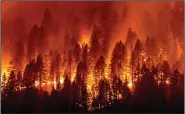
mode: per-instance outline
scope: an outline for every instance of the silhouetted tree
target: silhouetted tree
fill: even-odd
[[[95,82],[96,84],[99,83],[100,80],[104,78],[104,76],[105,70],[104,72],[105,66],[105,61],[103,56],[100,56],[94,68],[94,72],[93,73],[95,78]],[[95,84],[95,90],[98,91],[98,86],[97,88]]]
[[[3,90],[6,86],[7,80],[7,78],[5,72],[2,76],[2,81],[1,86]]]
[[[145,40],[145,51],[147,56],[146,60],[147,58],[148,63],[147,67],[148,65],[151,69],[152,65],[156,65],[157,61],[158,63],[157,59],[158,53],[159,51],[157,47],[158,47],[157,44],[156,40],[155,39],[155,38],[146,37],[148,38]]]
[[[2,75],[1,86],[2,99],[4,99],[5,95],[6,97],[7,91],[7,78],[5,73]]]
[[[109,105],[109,104],[111,100],[111,91],[109,83],[107,79],[103,78],[104,79],[100,80],[99,85],[99,92],[98,99],[100,106],[104,106]]]
[[[8,79],[7,86],[7,94],[6,92],[7,96],[5,98],[6,105],[8,109],[7,111],[10,112],[16,112],[17,110],[16,111],[17,107],[17,100],[16,85],[16,77],[13,71],[12,72],[11,70],[10,75]]]
[[[80,43],[76,43],[75,47],[73,51],[74,56],[76,64],[77,63],[78,64],[80,60],[81,54],[81,48],[79,44]]]
[[[87,44],[83,47],[82,56],[82,60],[81,58],[82,62],[87,62],[88,54],[88,48],[89,48]]]
[[[85,83],[83,86],[82,84],[81,91],[82,93],[81,98],[81,102],[79,103],[81,103],[84,110],[87,111],[88,107],[88,106],[87,102],[88,98],[87,85]]]
[[[172,77],[171,77],[170,92],[171,96],[170,94],[170,112],[183,112],[183,106],[184,102],[183,104],[184,96],[184,91],[183,93],[180,89],[180,77],[182,76],[178,70],[176,69],[173,73]]]
[[[44,64],[44,62],[43,57],[40,53],[37,58],[37,60],[35,64],[36,66],[36,71],[38,74],[39,85],[39,89],[41,89],[42,88],[42,84],[43,82],[46,78],[46,72]]]
[[[125,45],[129,51],[133,50],[135,43],[137,39],[137,36],[135,32],[131,30],[133,29],[129,28],[127,33]]]
[[[141,42],[138,38],[135,45],[133,52],[134,50],[135,56],[135,66],[136,70],[135,68],[136,72],[137,76],[136,74],[137,78],[138,82],[140,78],[139,74],[140,75],[141,61],[141,55],[143,48],[143,47]]]
[[[28,88],[34,85],[35,82],[37,78],[38,79],[36,75],[36,68],[35,64],[36,64],[34,59],[28,64],[27,65],[24,71],[23,78],[23,85]]]
[[[62,91],[61,95],[62,93],[62,105],[63,103],[62,107],[63,111],[71,111],[71,107],[72,97],[72,86],[71,82],[67,73],[65,75],[64,85]]]
[[[134,111],[139,112],[155,112],[157,110],[158,106],[161,102],[160,98],[159,100],[159,95],[155,93],[159,93],[159,89],[158,88],[155,79],[154,81],[154,76],[152,74],[146,66],[145,63],[142,68],[142,72],[143,76],[141,79],[141,81],[137,84],[136,89],[134,95]]]
[[[167,61],[164,61],[162,64],[161,68],[162,74],[160,77],[161,79],[161,83],[164,84],[165,84],[166,79],[168,79],[169,78],[171,74],[171,70],[170,66]]]
[[[124,61],[126,57],[126,51],[125,46],[124,46],[122,41],[118,42],[117,42],[113,50],[111,60],[111,66],[110,64],[111,70],[111,75],[114,76],[116,75],[120,77],[123,73],[124,67]]]
[[[17,77],[17,81],[16,79],[17,86],[19,90],[22,88],[23,84],[22,81],[23,83],[23,78],[20,72],[18,72]]]
[[[12,70],[8,79],[7,86],[8,92],[12,92],[16,90],[16,77],[14,72]]]
[[[100,36],[100,32],[102,32],[98,29],[101,29],[97,26],[95,26],[94,25],[92,34],[91,39],[91,45],[90,49],[91,53],[95,60],[96,60],[99,55],[101,51]]]
[[[73,94],[72,101],[72,107],[75,108],[77,102],[78,103],[79,103],[80,95],[80,90],[79,92],[80,88],[80,85],[79,87],[75,81],[72,83],[72,96]]]
[[[39,32],[39,28],[36,24],[31,28],[27,42],[27,58],[29,61],[35,57],[36,55],[36,50],[37,52],[36,48],[36,44]]]
[[[178,92],[178,87],[180,79],[180,72],[176,69],[173,73],[172,77],[171,78],[171,86],[170,84],[171,88],[171,93],[173,94],[177,94],[178,93],[177,90]]]
[[[53,112],[60,112],[61,100],[61,95],[60,91],[57,90],[53,88],[50,96],[50,111]]]
[[[117,100],[119,99],[119,95],[123,95],[123,87],[122,89],[123,85],[123,84],[120,78],[116,76],[113,78],[112,86],[113,90],[114,99]]]
[[[53,32],[54,28],[53,23],[53,18],[51,13],[49,9],[47,7],[44,12],[44,16],[42,21],[43,31],[45,36],[46,36]]]
[[[21,111],[24,112],[30,112],[34,113],[35,112],[39,112],[38,107],[39,109],[39,104],[38,106],[39,102],[39,97],[37,89],[32,87],[33,88],[27,88],[24,90],[23,99],[22,97],[23,106]]]

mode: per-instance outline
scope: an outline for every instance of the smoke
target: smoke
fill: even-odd
[[[14,42],[20,39],[20,36],[16,33],[16,29],[21,29],[23,32],[25,29],[25,41],[27,40],[26,35],[28,35],[33,25],[36,24],[40,27],[44,16],[44,12],[47,7],[50,11],[53,19],[54,24],[58,26],[58,31],[55,35],[48,36],[49,42],[49,48],[56,49],[60,48],[64,41],[65,32],[68,30],[75,29],[81,31],[81,40],[89,41],[92,31],[93,24],[97,24],[100,18],[100,14],[98,8],[105,2],[3,2],[2,5],[2,50],[3,61],[11,56],[11,51],[15,44]],[[170,13],[173,6],[175,2],[111,2],[111,10],[115,10],[118,16],[118,21],[113,28],[113,31],[111,35],[109,49],[109,53],[111,53],[114,46],[116,42],[120,40],[125,41],[129,26],[135,31],[137,35],[140,40],[145,40],[147,36],[156,36],[156,39],[159,39],[157,36],[169,21],[170,17]],[[24,24],[14,26],[17,18],[22,18]],[[172,42],[168,37],[167,39],[161,39],[162,40]],[[79,21],[75,21],[76,18]]]

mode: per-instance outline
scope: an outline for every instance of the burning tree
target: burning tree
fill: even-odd
[[[37,78],[36,75],[36,69],[34,68],[36,68],[35,64],[36,64],[34,59],[28,64],[27,65],[24,71],[23,78],[23,85],[28,88],[32,87],[34,85]]]
[[[105,77],[104,74],[105,70],[104,72],[105,66],[105,61],[103,56],[100,56],[95,66],[93,76],[94,74],[95,82],[95,86],[94,84],[95,90],[94,88],[95,92],[95,94],[94,92],[95,96],[97,96],[98,88],[97,82],[98,84],[99,82],[99,81]]]
[[[36,74],[38,75],[39,85],[40,90],[42,88],[42,84],[46,77],[45,78],[46,74],[45,68],[44,64],[44,62],[43,58],[41,54],[39,54],[37,58],[37,60],[35,64],[36,66],[35,65],[36,69]]]
[[[104,78],[100,80],[99,85],[99,93],[97,98],[99,103],[100,107],[108,106],[111,101],[111,88],[109,83],[107,79],[105,78]]]
[[[126,55],[126,53],[125,46],[124,46],[122,41],[118,42],[117,42],[112,53],[111,64],[110,63],[111,69],[111,76],[113,77],[117,75],[118,77],[122,77],[123,73],[124,66],[124,62]]]

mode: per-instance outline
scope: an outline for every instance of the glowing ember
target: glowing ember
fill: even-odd
[[[35,86],[38,87],[39,83],[38,81],[35,81]]]
[[[169,82],[171,81],[167,80],[164,82],[168,85],[171,83]]]
[[[120,93],[118,96],[119,99],[123,99],[123,97]]]
[[[133,86],[132,82],[129,82],[127,86],[131,89]]]

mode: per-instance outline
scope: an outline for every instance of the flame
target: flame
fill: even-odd
[[[35,87],[38,87],[39,83],[38,81],[35,81]]]
[[[164,82],[168,85],[170,84],[170,80],[168,79]]]
[[[130,88],[128,89],[132,89],[133,85],[132,82],[129,82],[127,86]]]
[[[76,75],[76,70],[73,70],[71,74],[71,84],[74,80]]]
[[[63,86],[64,82],[64,78],[63,76],[60,80],[60,84],[62,84]]]
[[[119,99],[123,99],[123,97],[120,93],[118,96]]]
[[[90,43],[91,32],[87,31],[88,30],[83,30],[81,36],[81,40],[78,42],[82,48],[82,44],[83,45],[85,44],[90,45],[89,43]]]

